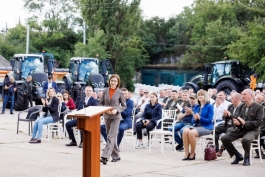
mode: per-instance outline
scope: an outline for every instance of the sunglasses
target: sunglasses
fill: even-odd
[[[148,94],[150,92],[144,92],[144,94]]]
[[[59,97],[63,97],[61,96],[56,96]]]

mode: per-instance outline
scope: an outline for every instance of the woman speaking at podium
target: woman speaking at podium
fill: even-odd
[[[126,109],[126,101],[121,90],[119,89],[120,85],[120,79],[119,75],[115,74],[113,74],[110,78],[108,82],[109,88],[103,90],[103,95],[99,103],[100,106],[106,106],[113,107],[113,110],[103,114],[104,117],[107,135],[107,143],[105,147],[101,156],[100,162],[102,162],[105,166],[110,156],[112,157],[112,162],[116,162],[120,160],[119,152],[117,144],[117,137],[120,121],[122,119],[121,112]]]

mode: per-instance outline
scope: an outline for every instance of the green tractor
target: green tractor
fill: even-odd
[[[243,65],[239,61],[235,60],[227,60],[225,61],[220,61],[210,64],[211,65],[206,65],[204,73],[201,75],[194,76],[189,82],[184,83],[184,85],[181,89],[193,89],[195,93],[200,89],[208,90],[210,88],[215,88],[219,91],[226,91],[224,92],[229,93],[233,90],[234,90],[240,93],[240,92],[246,88],[249,88],[250,81],[245,75],[246,70],[245,69]]]
[[[33,83],[39,87],[38,89],[42,89],[42,83],[43,81],[47,81],[47,75],[44,71],[44,64],[43,66],[44,59],[42,55],[28,54],[15,54],[11,60],[10,59],[10,63],[12,67],[12,71],[8,73],[7,73],[4,79],[3,84],[9,81],[9,79],[12,75],[15,79],[16,84],[17,82],[17,90],[15,94],[15,99],[14,108],[16,111],[20,111],[24,109],[24,98],[22,90],[22,85],[25,80],[26,80],[27,76],[31,75],[32,77],[32,83]],[[33,87],[32,93],[32,97],[36,104],[40,104],[40,98],[35,87]],[[3,90],[2,93],[4,94]]]
[[[65,84],[65,89],[71,93],[71,95],[74,101],[76,106],[78,106],[80,101],[82,97],[83,92],[86,86],[92,86],[95,91],[97,91],[107,86],[107,81],[110,75],[113,74],[113,69],[111,64],[109,60],[98,60],[97,58],[81,57],[74,57],[70,59],[69,69],[69,73],[67,74],[63,77],[63,81]]]
[[[4,83],[8,82],[11,75],[12,76],[14,77],[17,84],[17,90],[15,94],[15,101],[14,108],[16,111],[20,111],[24,109],[24,98],[22,90],[22,85],[29,75],[33,76],[32,77],[32,84],[39,87],[33,87],[32,94],[33,102],[34,100],[36,105],[41,104],[41,97],[43,94],[43,84],[48,80],[47,77],[47,73],[45,72],[45,59],[43,55],[33,54],[15,54],[11,60],[10,59],[10,63],[12,67],[12,71],[8,72],[0,85],[4,85]],[[54,63],[53,59],[46,60],[47,64],[48,68]],[[2,89],[2,99],[4,96],[3,87]],[[63,81],[62,83],[57,83],[57,84],[60,89],[59,85],[61,84],[64,85]]]

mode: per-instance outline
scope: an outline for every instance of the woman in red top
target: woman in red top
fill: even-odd
[[[63,93],[63,99],[67,108],[71,111],[72,110],[76,109],[76,106],[73,100],[70,96],[69,92],[65,90]]]

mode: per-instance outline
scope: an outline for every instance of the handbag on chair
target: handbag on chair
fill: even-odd
[[[215,160],[217,158],[215,145],[211,142],[208,142],[208,143],[205,148],[204,151],[205,152],[204,156],[204,160],[210,161],[211,160]]]

